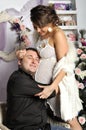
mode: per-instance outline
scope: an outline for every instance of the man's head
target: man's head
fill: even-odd
[[[18,60],[18,64],[20,68],[23,68],[21,69],[28,73],[32,73],[31,74],[35,73],[38,67],[40,59],[40,57],[36,49],[32,48],[28,48],[27,47],[26,52],[22,59]]]

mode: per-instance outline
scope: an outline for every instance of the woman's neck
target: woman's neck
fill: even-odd
[[[57,28],[56,26],[52,28],[52,32],[47,32],[47,34],[43,36],[41,36],[39,37],[43,40],[44,39],[48,39],[49,37],[53,37],[54,34]]]
[[[42,36],[40,36],[41,39],[44,40],[42,39],[47,39],[52,36],[53,33],[51,32],[50,34],[49,31],[46,35]]]

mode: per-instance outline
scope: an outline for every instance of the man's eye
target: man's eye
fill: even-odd
[[[34,59],[32,57],[28,57],[28,59]]]
[[[28,59],[32,59],[32,57],[31,56],[27,56]]]
[[[36,62],[39,62],[39,59],[38,58],[34,60],[38,61]]]

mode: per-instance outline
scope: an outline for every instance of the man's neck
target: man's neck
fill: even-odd
[[[29,74],[34,78],[35,78],[35,72],[27,71],[20,67],[21,70],[26,73]]]

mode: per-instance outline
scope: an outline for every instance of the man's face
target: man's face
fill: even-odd
[[[28,72],[33,73],[35,73],[37,69],[39,64],[39,60],[40,60],[36,52],[32,50],[27,50],[26,53],[21,61],[19,61],[19,64],[24,71],[28,73]]]

